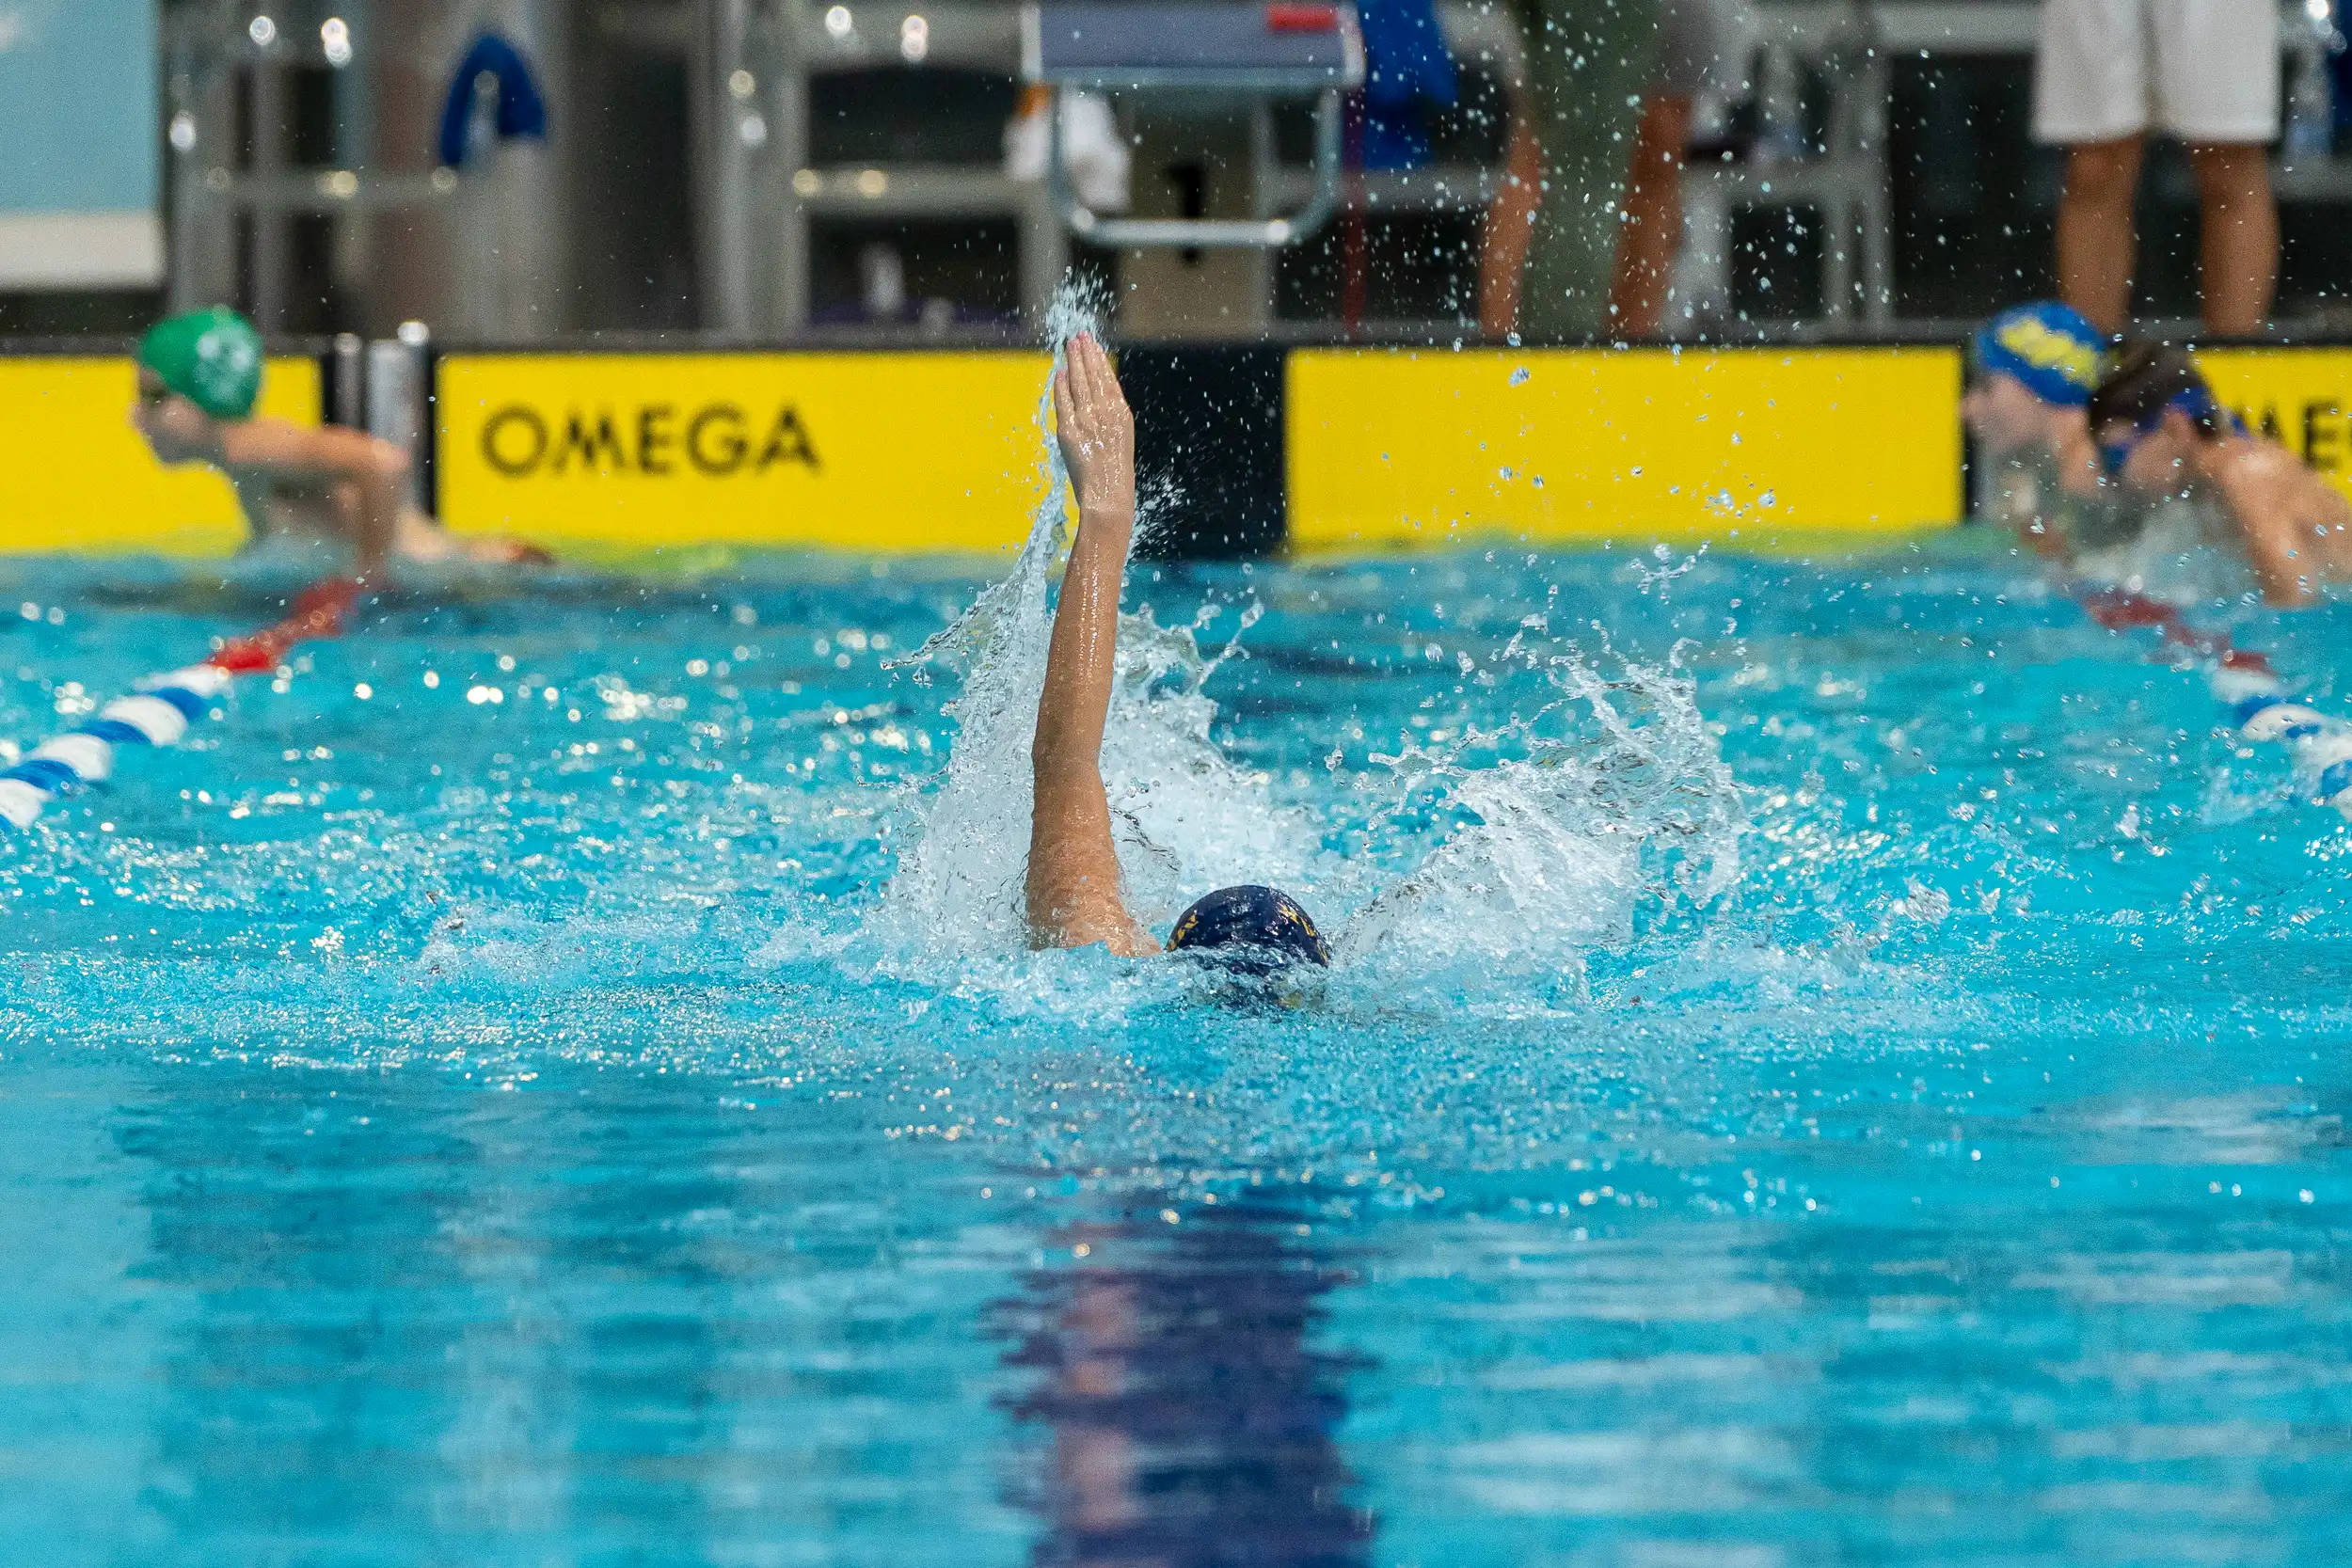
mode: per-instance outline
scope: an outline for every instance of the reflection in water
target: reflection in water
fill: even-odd
[[[1009,1364],[1038,1370],[1038,1386],[1013,1407],[1017,1418],[1051,1428],[1051,1447],[1030,1501],[1048,1525],[1032,1560],[1074,1568],[1184,1568],[1246,1564],[1255,1568],[1337,1568],[1367,1561],[1373,1519],[1346,1500],[1352,1482],[1332,1434],[1346,1410],[1342,1379],[1363,1363],[1310,1348],[1322,1295],[1347,1276],[1306,1248],[1295,1214],[1249,1204],[1193,1207],[1172,1227],[1161,1216],[1123,1226],[1074,1227],[1059,1234],[1055,1265],[1032,1271],[1025,1298],[1006,1305]]]
[[[423,1526],[482,1562],[522,1542],[561,1541],[628,1485],[626,1473],[597,1472],[596,1449],[613,1448],[610,1414],[594,1442],[582,1441],[615,1366],[656,1360],[675,1402],[685,1406],[720,1349],[705,1325],[653,1300],[621,1320],[577,1311],[583,1277],[699,1275],[695,1257],[644,1258],[645,1222],[612,1182],[553,1180],[566,1149],[617,1141],[616,1116],[564,1099],[450,1095],[439,1083],[362,1082],[339,1094],[305,1081],[240,1074],[235,1087],[178,1078],[120,1127],[121,1148],[153,1167],[145,1196],[152,1246],[147,1277],[185,1295],[193,1310],[157,1368],[165,1391],[145,1495],[185,1557],[298,1548],[310,1561],[340,1560],[351,1539],[396,1539]],[[628,1497],[628,1530],[692,1531],[700,1520],[692,1494],[647,1487]],[[691,1164],[666,1175],[655,1214],[727,1200],[726,1188]]]
[[[1330,1190],[1135,1212],[1079,1184],[1023,1192],[982,1141],[882,1137],[908,1101],[809,1098],[730,1106],[706,1078],[551,1072],[509,1095],[438,1073],[0,1063],[14,1229],[0,1319],[13,1386],[0,1393],[0,1453],[25,1481],[0,1506],[0,1563],[474,1565],[794,1563],[1124,1568],[1363,1568],[1381,1563],[1651,1568],[1671,1564],[2320,1562],[2343,1560],[2352,1390],[2342,1130],[2352,1098],[2333,1078],[2268,1088],[2213,1082],[2239,1066],[2133,1053],[2012,1086],[1967,1056],[1944,1101],[1868,1098],[1858,1071],[1821,1068],[1820,1138],[1740,1137],[1738,1164],[1667,1134],[1660,1158],[1464,1180],[1450,1201],[1345,1210]],[[1337,1214],[1346,1251],[1299,1229]],[[1666,1063],[1642,1110],[1683,1092]]]
[[[1028,1248],[995,1256],[941,1195],[969,1190],[940,1149],[883,1145],[827,1102],[796,1117],[715,1112],[707,1086],[624,1079],[500,1095],[422,1073],[338,1077],[227,1069],[163,1072],[111,1118],[148,1228],[140,1278],[170,1310],[139,1373],[154,1391],[135,1467],[144,1520],[89,1522],[101,1541],[142,1531],[112,1560],[141,1564],[466,1562],[471,1568],[623,1561],[645,1568],[778,1560],[989,1564],[1017,1560],[1027,1532],[995,1499],[993,1347],[938,1326],[974,1322]],[[0,1562],[25,1560],[7,1514],[0,1508]]]

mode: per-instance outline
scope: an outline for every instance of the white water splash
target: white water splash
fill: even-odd
[[[1581,951],[1631,940],[1642,902],[1705,904],[1736,881],[1741,814],[1735,786],[1693,704],[1690,681],[1631,667],[1605,681],[1572,651],[1544,655],[1543,617],[1534,616],[1508,657],[1544,665],[1560,696],[1534,719],[1476,740],[1492,760],[1463,763],[1470,740],[1445,755],[1393,758],[1395,800],[1379,816],[1401,818],[1409,800],[1433,826],[1422,838],[1399,829],[1391,853],[1352,863],[1323,849],[1324,825],[1274,798],[1268,778],[1235,765],[1211,738],[1217,709],[1202,687],[1241,639],[1205,658],[1195,636],[1216,611],[1188,626],[1161,626],[1148,610],[1121,617],[1118,672],[1102,760],[1128,904],[1148,928],[1163,931],[1193,898],[1232,882],[1269,882],[1294,891],[1335,936],[1340,957],[1375,974],[1578,973]],[[913,656],[895,663],[920,681],[934,665],[959,676],[962,689],[946,709],[959,726],[946,768],[905,795],[900,863],[866,928],[891,972],[1033,984],[1022,897],[1033,800],[1029,752],[1051,626],[1049,578],[1066,542],[1067,481],[1050,429],[1050,395],[1041,392],[1038,412],[1042,493],[1012,570]],[[1057,367],[1069,338],[1096,325],[1099,303],[1066,288],[1050,319]],[[1379,869],[1419,863],[1401,879]],[[1260,612],[1253,603],[1240,618],[1245,632]]]
[[[1044,480],[1029,531],[1008,577],[985,590],[959,618],[891,668],[911,670],[922,681],[934,664],[961,678],[961,691],[944,709],[959,727],[935,792],[911,800],[900,861],[871,929],[888,948],[910,955],[1005,954],[1026,945],[1020,898],[1032,804],[1029,753],[1050,630],[1047,578],[1065,541],[1066,470],[1049,431],[1050,380],[1038,409]],[[1054,367],[1058,373],[1065,343],[1082,326],[1058,319],[1068,294],[1057,299]]]
[[[1708,905],[1736,884],[1744,816],[1735,784],[1695,705],[1690,680],[1627,665],[1617,681],[1607,681],[1569,652],[1549,659],[1549,678],[1567,696],[1501,736],[1471,736],[1450,757],[1421,754],[1390,759],[1411,793],[1425,792],[1456,819],[1411,875],[1377,895],[1343,935],[1342,956],[1384,970],[1579,974],[1585,951],[1629,943],[1645,900],[1661,911]],[[1472,744],[1514,743],[1521,754],[1475,768],[1453,760]],[[1578,732],[1565,738],[1544,732],[1581,716]]]
[[[1104,768],[1128,903],[1147,927],[1164,931],[1191,901],[1216,888],[1245,882],[1271,883],[1311,893],[1315,880],[1317,831],[1303,814],[1275,803],[1265,776],[1236,766],[1210,737],[1217,708],[1201,689],[1232,645],[1216,658],[1202,657],[1191,628],[1159,626],[1148,609],[1120,618],[1119,675],[1105,737]]]

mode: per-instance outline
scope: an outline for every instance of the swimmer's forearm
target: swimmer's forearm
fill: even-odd
[[[2310,604],[2314,596],[2308,575],[2298,570],[2292,552],[2280,550],[2275,541],[2248,534],[2247,539],[2249,559],[2266,605],[2282,608],[2300,608]]]
[[[1122,571],[1132,529],[1131,515],[1084,507],[1056,611],[1032,748],[1033,791],[1032,834],[1025,891],[1027,918],[1035,941],[1048,945],[1081,945],[1103,941],[1122,956],[1151,950],[1124,908],[1100,756],[1116,668],[1117,618]]]
[[[2303,571],[2296,571],[2293,551],[2281,549],[2278,542],[2249,530],[2247,533],[2247,562],[2253,566],[2253,580],[2263,585],[2263,602],[2295,610],[2312,601],[2312,586]]]
[[[1099,785],[1099,755],[1116,669],[1117,619],[1122,576],[1133,525],[1132,514],[1105,508],[1083,508],[1053,626],[1032,757],[1041,786],[1081,769]]]
[[[2232,497],[2224,490],[2248,559],[2267,605],[2293,609],[2309,604],[2313,597],[2310,569],[2312,553],[2296,549],[2293,541],[2296,526],[2260,517],[2253,509],[2265,503],[2261,497]]]

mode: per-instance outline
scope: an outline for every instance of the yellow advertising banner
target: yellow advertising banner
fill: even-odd
[[[2201,349],[2194,356],[2219,402],[2231,408],[2253,430],[2282,443],[2352,499],[2352,348]]]
[[[1961,352],[1952,348],[1683,348],[1618,350],[1334,350],[1294,353],[1287,366],[1291,542],[1300,551],[1408,549],[1501,540],[1558,544],[1730,541],[1758,548],[1904,533],[1952,524],[1962,516]]]
[[[1508,540],[1543,544],[1720,540],[1759,549],[1891,536],[1948,523],[1961,513],[1960,351],[1949,347],[1631,350],[1306,350],[1288,356],[1286,414],[1290,539],[1303,552],[1381,550]],[[731,543],[888,553],[999,550],[1018,544],[1039,490],[1037,404],[1048,365],[1041,352],[450,356],[439,364],[438,493],[452,526],[614,549]],[[227,554],[246,536],[231,491],[216,472],[158,466],[128,423],[135,372],[118,356],[0,356],[0,501],[11,522],[0,548],[12,552]],[[2352,494],[2352,347],[2202,350],[2198,357],[2222,401]],[[260,411],[307,425],[322,419],[319,366],[308,357],[271,359]]]
[[[440,360],[437,464],[442,517],[453,531],[508,532],[553,546],[642,548],[718,543],[894,553],[994,551],[1018,546],[1042,483],[1037,410],[1050,362],[1041,352],[463,355]]]
[[[0,549],[12,553],[154,553],[216,556],[231,553],[247,536],[233,491],[218,471],[198,466],[164,467],[128,422],[136,389],[136,372],[128,357],[0,356],[0,511],[9,521],[0,532]],[[306,357],[272,357],[266,367],[258,413],[314,427],[323,419],[319,364]]]

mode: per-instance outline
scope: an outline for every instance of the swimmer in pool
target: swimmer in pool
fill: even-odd
[[[218,308],[174,316],[151,327],[137,344],[138,395],[131,421],[165,464],[202,463],[222,470],[230,481],[257,544],[276,537],[348,544],[362,579],[379,580],[389,559],[508,562],[546,560],[542,551],[510,539],[457,540],[407,503],[408,458],[389,442],[342,427],[306,428],[251,413],[261,388],[263,356],[260,334],[241,314]]]
[[[1158,954],[1162,945],[1136,920],[1124,902],[1100,757],[1116,668],[1119,600],[1135,522],[1134,421],[1105,351],[1090,336],[1073,338],[1053,386],[1057,441],[1079,504],[1079,521],[1053,624],[1032,750],[1035,797],[1025,902],[1032,943],[1040,948],[1103,944],[1122,958]],[[1198,951],[1231,969],[1263,975],[1295,964],[1328,965],[1330,951],[1311,920],[1295,900],[1268,887],[1242,886],[1212,892],[1178,917],[1167,948]]]
[[[2217,501],[2267,602],[2280,606],[2307,606],[2323,584],[2352,581],[2352,503],[2280,443],[2253,435],[2217,403],[2188,355],[2170,346],[2144,343],[2124,348],[2106,371],[2086,408],[2104,472],[2128,494]]]
[[[2103,366],[2101,337],[2087,320],[2063,303],[2042,302],[2006,309],[1987,323],[1972,341],[1970,386],[1961,404],[1964,420],[1992,473],[1995,514],[2038,555],[2062,559],[2080,546],[2093,514],[2106,505],[2085,409]]]

